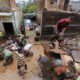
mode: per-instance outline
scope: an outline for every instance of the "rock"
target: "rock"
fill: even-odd
[[[50,61],[48,57],[46,56],[43,57],[39,60],[43,63],[46,63]]]

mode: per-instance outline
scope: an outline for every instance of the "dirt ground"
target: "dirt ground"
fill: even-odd
[[[42,78],[38,76],[41,74],[40,66],[39,68],[38,60],[40,55],[43,55],[43,49],[41,45],[34,45],[33,48],[33,53],[34,53],[33,57],[26,57],[26,61],[28,68],[27,72],[24,76],[24,80],[42,80]],[[17,72],[17,63],[15,58],[14,56],[14,60],[12,64],[8,65],[6,71],[4,72],[2,72],[3,68],[2,64],[3,66],[3,61],[0,61],[0,62],[2,65],[0,67],[0,80],[23,80],[23,79]],[[33,43],[34,40],[34,37],[31,36],[30,39]],[[33,35],[32,31],[30,34],[31,35]],[[39,43],[38,41],[37,43]]]

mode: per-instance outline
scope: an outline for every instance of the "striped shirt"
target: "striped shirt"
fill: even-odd
[[[24,54],[16,52],[17,60],[18,65],[22,66],[25,65],[25,59]]]

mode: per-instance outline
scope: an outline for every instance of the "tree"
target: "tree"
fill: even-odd
[[[37,10],[37,5],[33,4],[29,5],[31,6],[27,5],[24,9],[23,7],[23,12],[26,13],[31,13]]]

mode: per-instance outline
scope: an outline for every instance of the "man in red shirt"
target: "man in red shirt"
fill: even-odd
[[[55,31],[56,35],[61,35],[62,36],[64,32],[65,32],[69,25],[70,22],[71,24],[72,18],[70,17],[62,19],[59,21],[58,21],[55,27]]]

